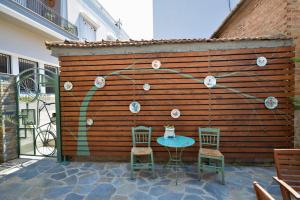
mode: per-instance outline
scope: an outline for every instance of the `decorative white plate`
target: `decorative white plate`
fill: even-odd
[[[86,122],[88,126],[89,124],[89,126],[93,125],[93,119],[89,118],[88,118]]]
[[[204,83],[206,87],[211,88],[215,86],[217,81],[216,82],[216,78],[213,76],[208,76],[204,79]]]
[[[266,108],[271,109],[275,109],[278,105],[278,101],[275,97],[271,96],[266,98],[264,103],[265,103]]]
[[[98,88],[103,88],[105,85],[105,78],[104,78],[100,76],[96,77],[96,78],[94,82],[94,85]]]
[[[155,69],[159,69],[161,66],[161,62],[158,60],[153,60],[152,63],[152,68]]]
[[[143,89],[146,91],[149,91],[151,87],[150,84],[146,83],[143,85]]]
[[[171,117],[174,118],[179,118],[181,114],[179,109],[173,109],[171,112]]]
[[[64,88],[67,92],[68,91],[72,90],[73,86],[73,84],[69,81],[68,81],[64,83]]]
[[[267,58],[262,56],[260,57],[258,57],[256,61],[257,65],[261,67],[263,67],[267,65]]]
[[[139,102],[135,101],[131,102],[129,106],[129,110],[133,113],[138,113],[140,111],[141,107]]]

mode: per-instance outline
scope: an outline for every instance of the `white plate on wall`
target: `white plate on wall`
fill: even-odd
[[[174,118],[179,118],[181,114],[179,109],[172,109],[171,113],[171,117]]]
[[[68,91],[72,90],[73,86],[73,84],[69,81],[68,81],[64,83],[64,88],[67,92]]]
[[[263,67],[267,65],[267,58],[262,56],[260,57],[258,57],[256,61],[256,64],[261,67]]]
[[[141,107],[140,103],[136,101],[132,101],[134,102],[131,102],[129,106],[129,110],[133,113],[138,113],[140,111]]]
[[[216,86],[216,82],[217,82],[215,77],[213,76],[206,76],[204,80],[204,83],[206,87],[211,88],[212,88]]]
[[[93,119],[89,118],[88,118],[86,122],[88,126],[89,124],[89,126],[93,125],[94,121],[93,123]]]
[[[143,85],[143,89],[146,91],[149,91],[151,87],[150,84],[146,83]]]
[[[103,88],[105,85],[105,78],[100,76],[96,77],[96,78],[94,82],[94,85],[98,88]]]
[[[159,69],[161,66],[161,62],[158,60],[153,60],[152,63],[152,68],[155,69]]]
[[[277,98],[276,98],[272,96],[268,97],[267,97],[264,102],[266,108],[271,110],[274,109],[278,106],[278,102]]]

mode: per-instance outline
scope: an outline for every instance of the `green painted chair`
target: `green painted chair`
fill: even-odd
[[[219,151],[220,131],[220,129],[216,128],[200,128],[198,129],[199,135],[199,139],[200,145],[198,157],[198,167],[199,179],[201,178],[201,174],[204,170],[208,171],[212,171],[221,174],[222,185],[223,184],[225,184],[224,171],[224,158],[223,154]]]
[[[151,131],[152,133],[151,127],[139,126],[135,127],[132,127],[132,138],[133,146],[131,150],[131,179],[133,179],[133,176],[134,170],[139,169],[152,169],[152,173],[154,178],[154,161],[152,148],[150,147],[151,141]],[[138,158],[140,157],[146,157],[146,162],[139,162]]]

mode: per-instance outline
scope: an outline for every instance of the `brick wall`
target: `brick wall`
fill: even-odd
[[[287,22],[288,28],[288,35],[292,36],[294,38],[295,48],[295,53],[296,57],[300,57],[300,40],[299,36],[300,32],[300,1],[298,0],[287,0],[288,4],[287,10],[288,16]],[[295,119],[294,123],[295,129],[295,146],[300,147],[300,110],[296,110],[295,113]],[[299,100],[300,98],[300,63],[296,63],[295,74],[295,95]]]
[[[18,157],[17,146],[17,134],[16,111],[16,104],[15,77],[10,75],[4,74],[0,74],[0,112],[1,116],[0,125],[0,163],[13,159]]]
[[[214,37],[220,38],[243,37],[269,36],[286,35],[294,37],[295,51],[295,56],[300,58],[300,36],[299,38],[300,30],[300,0],[245,0],[243,4],[227,22],[216,33]],[[294,123],[295,127],[295,146],[300,148],[300,110],[295,110],[295,119]],[[300,64],[296,62],[295,75],[295,96],[300,100]]]
[[[286,35],[288,27],[287,22],[288,17],[287,14],[288,4],[287,0],[246,0],[242,5],[237,11],[218,32],[215,37],[221,38],[244,37],[276,35],[282,34]]]

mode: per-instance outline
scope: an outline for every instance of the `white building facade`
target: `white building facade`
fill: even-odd
[[[121,27],[119,23],[113,19],[97,0],[0,0],[0,73],[18,74],[22,71],[32,67],[47,68],[52,69],[57,71],[58,63],[58,59],[50,55],[50,51],[45,48],[45,41],[70,40],[85,40],[89,41],[102,40],[129,40],[128,36]]]

